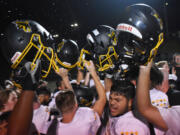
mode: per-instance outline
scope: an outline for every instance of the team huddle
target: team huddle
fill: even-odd
[[[180,102],[173,102],[179,99],[180,93],[169,89],[174,87],[169,84],[169,78],[175,81],[177,80],[176,72],[170,74],[167,61],[152,62],[155,57],[160,46],[164,42],[163,23],[157,12],[151,6],[144,4],[135,4],[127,7],[123,13],[121,21],[115,29],[107,25],[100,25],[87,34],[87,44],[80,49],[77,43],[70,39],[59,40],[54,38],[45,28],[38,23],[32,20],[18,20],[11,22],[5,30],[4,37],[0,43],[0,48],[4,57],[12,70],[12,82],[21,90],[18,94],[11,90],[12,89],[0,91],[0,125],[2,125],[0,132],[3,135],[101,135],[180,135],[179,123],[180,117]],[[57,83],[57,89],[52,93],[47,89],[47,85],[42,80],[49,77],[50,72],[54,72],[60,79]],[[70,80],[70,70],[78,68],[77,77],[74,81]],[[7,106],[8,101],[12,98],[12,107]],[[7,100],[1,100],[6,94]],[[3,124],[8,126],[3,128]]]

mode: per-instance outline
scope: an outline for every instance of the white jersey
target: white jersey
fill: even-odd
[[[46,106],[41,105],[38,109],[34,110],[33,114],[33,118],[32,121],[36,127],[38,131],[39,132],[45,134],[46,134],[49,127],[51,123],[51,121],[48,121],[50,114],[48,107]]]
[[[154,88],[155,89],[150,90],[150,96],[152,105],[157,107],[160,108],[165,108],[169,107],[169,105],[168,96],[163,92]],[[155,134],[158,135],[164,135],[165,132],[164,131],[159,129],[159,128],[154,127]]]
[[[169,107],[169,105],[168,96],[163,92],[154,88],[155,89],[150,90],[150,97],[152,105],[158,107],[158,108],[161,107]]]
[[[169,74],[168,78],[169,80],[173,80],[176,81],[177,80],[177,76],[174,74]]]
[[[109,102],[109,99],[110,91],[107,91],[106,93],[106,97]]]
[[[132,111],[130,111],[123,115],[118,117],[111,117],[109,120],[109,122],[106,128],[106,134],[109,135],[107,134],[114,135],[150,135],[150,133],[149,128],[145,125],[147,124],[145,124],[133,116],[133,115]]]
[[[58,92],[54,93],[54,96],[53,96],[51,101],[48,106],[50,107],[48,108],[57,108],[56,105],[55,99],[56,97],[61,91],[56,91]]]
[[[180,135],[180,106],[174,106],[170,108],[159,108],[159,111],[163,119],[168,127],[168,129],[165,134],[166,135]]]
[[[89,83],[90,88],[91,87],[95,86],[94,80],[92,78]],[[104,84],[104,80],[100,80],[100,81],[103,86],[106,86]]]
[[[73,119],[70,123],[65,123],[59,122],[57,128],[57,135],[96,135],[96,133],[101,123],[100,120],[99,116],[93,109],[86,107],[79,107],[75,114],[74,118]],[[61,122],[61,119],[60,120]]]
[[[149,124],[147,120],[141,115],[137,109],[137,103],[136,96],[133,103],[134,108],[133,113],[134,116],[148,126],[149,126]],[[164,135],[165,132],[162,130],[158,128],[153,125],[154,131],[155,131],[155,135]],[[149,130],[150,130],[150,129],[149,128]]]

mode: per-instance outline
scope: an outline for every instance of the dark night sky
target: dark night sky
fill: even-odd
[[[70,38],[77,41],[81,48],[86,42],[86,37],[87,33],[93,29],[98,25],[104,24],[109,25],[115,28],[118,23],[119,23],[120,19],[120,14],[125,7],[132,4],[137,3],[143,3],[148,4],[157,10],[165,23],[165,29],[166,33],[168,32],[169,37],[173,33],[177,33],[177,31],[180,31],[180,16],[179,18],[180,10],[180,0],[0,0],[0,33],[2,32],[1,30],[11,21],[18,19],[29,19],[34,20],[38,22],[46,28],[50,33],[55,34],[59,34],[61,38]],[[76,22],[79,24],[79,27],[73,29],[70,25]],[[168,5],[164,6],[167,1]]]
[[[130,5],[134,3],[138,3],[142,2],[150,5],[158,11],[160,15],[164,20],[164,22],[168,22],[168,32],[174,32],[180,29],[180,17],[176,16],[180,13],[180,2],[177,0],[119,0],[0,0],[0,17],[1,15],[0,22],[2,27],[8,23],[6,22],[18,19],[31,19],[37,21],[53,34],[57,33],[63,38],[71,38],[78,41],[81,47],[85,42],[85,38],[87,33],[98,25],[102,24],[106,24],[115,27],[118,23],[120,19],[120,14],[122,10],[125,6]],[[75,22],[79,24],[79,28],[71,28],[70,25]],[[169,6],[167,6],[165,11],[163,6],[167,1]],[[167,17],[167,21],[165,21],[165,14]]]

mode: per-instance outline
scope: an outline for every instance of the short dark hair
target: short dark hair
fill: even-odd
[[[1,91],[0,92],[0,111],[4,109],[4,104],[7,103],[8,99],[9,99],[10,93],[14,92],[11,90],[3,90]]]
[[[37,95],[43,94],[44,95],[49,95],[50,97],[51,93],[51,90],[45,86],[38,88],[37,89]]]
[[[8,119],[12,111],[7,111],[9,112],[5,112],[1,115],[0,116],[0,124],[4,121],[8,121]]]
[[[62,91],[56,96],[56,100],[55,98],[57,108],[63,113],[71,112],[73,109],[75,104],[77,103],[76,98],[74,92],[70,90],[65,90],[67,91]]]
[[[163,80],[163,75],[162,71],[161,71],[156,67],[158,66],[153,65],[151,68],[150,74],[151,86],[153,88],[158,85],[162,84]]]
[[[115,93],[125,96],[129,101],[129,99],[133,99],[135,95],[135,87],[130,81],[126,80],[117,80],[119,81],[114,81],[110,91],[111,93]]]

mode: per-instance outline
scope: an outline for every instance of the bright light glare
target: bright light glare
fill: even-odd
[[[79,26],[78,23],[74,23],[69,26],[73,27],[78,27]]]

